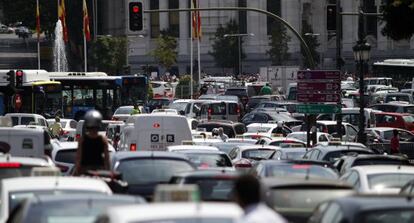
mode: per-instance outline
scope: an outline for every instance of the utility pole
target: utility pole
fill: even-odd
[[[340,0],[336,0],[336,67],[340,72],[342,74],[341,69],[342,71],[342,65],[343,61],[341,56],[342,28],[342,21],[341,10],[342,12],[341,6],[341,2]],[[342,128],[342,113],[338,113],[337,115],[336,113],[337,123],[337,132],[339,136],[340,140],[342,140],[342,133],[343,135]],[[339,101],[338,106],[342,106],[342,105],[341,101],[340,103]]]

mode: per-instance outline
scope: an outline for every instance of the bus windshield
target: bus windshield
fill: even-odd
[[[134,103],[141,102],[145,102],[147,99],[148,82],[146,77],[144,76],[123,76],[122,79],[122,89],[121,87],[122,95],[122,105],[133,105]]]
[[[36,85],[33,87],[34,101],[33,105],[34,109],[34,111],[38,114],[46,114],[53,115],[58,112],[62,112],[62,99],[61,88],[60,84],[43,84],[41,85]]]

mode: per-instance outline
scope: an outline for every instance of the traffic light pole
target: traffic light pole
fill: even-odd
[[[210,8],[191,8],[169,9],[165,9],[147,10],[143,10],[144,13],[151,13],[174,12],[182,12],[205,11],[250,11],[259,13],[264,14],[283,24],[285,26],[298,38],[301,44],[305,51],[306,57],[309,65],[310,63],[310,68],[313,69],[315,68],[315,63],[310,50],[306,42],[295,28],[291,25],[285,20],[275,14],[272,13],[262,9],[247,7],[212,7]]]

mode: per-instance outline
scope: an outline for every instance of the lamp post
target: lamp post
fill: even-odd
[[[238,39],[238,63],[239,67],[238,71],[238,75],[241,75],[242,73],[241,55],[241,38],[247,36],[254,36],[254,34],[252,33],[247,33],[245,34],[227,34],[223,35],[224,38],[231,37],[237,37]]]
[[[359,86],[360,102],[359,104],[360,108],[359,127],[358,138],[358,142],[364,144],[366,143],[365,130],[365,114],[364,110],[365,106],[364,89],[364,75],[365,69],[364,69],[367,62],[369,61],[370,57],[370,52],[371,46],[364,40],[359,40],[355,46],[353,48],[354,58],[357,65],[357,70],[359,70]]]

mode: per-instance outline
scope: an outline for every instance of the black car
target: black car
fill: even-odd
[[[334,163],[341,157],[346,155],[363,154],[375,154],[372,150],[364,148],[356,147],[348,145],[318,145],[307,152],[303,157],[304,159],[317,160],[324,161],[332,163]]]
[[[168,107],[171,102],[171,99],[169,98],[152,98],[154,99],[150,99],[147,104],[148,111],[151,112],[155,109],[160,109],[164,107]]]
[[[338,179],[339,177],[338,173],[334,170],[327,166],[320,165],[301,162],[300,161],[296,162],[292,160],[263,160],[256,163],[254,167],[250,170],[251,174],[252,174],[260,178],[272,177],[276,178],[283,177],[298,177],[303,179],[307,177],[307,178],[326,179]]]
[[[319,203],[336,198],[341,197],[348,196],[355,193],[351,186],[335,179],[336,180],[305,178],[278,177],[276,178],[264,178],[261,180],[266,190],[266,194],[265,198],[268,205],[288,220],[289,222],[300,223],[306,222],[309,217],[311,216],[314,209]],[[330,223],[334,221],[326,221]]]
[[[243,123],[227,121],[226,121],[215,120],[211,121],[199,123],[197,127],[200,129],[204,129],[208,132],[212,132],[213,129],[222,127],[224,131],[224,132],[229,138],[233,138],[237,135],[241,135],[247,131],[246,127]]]
[[[411,165],[408,159],[404,157],[400,156],[387,155],[375,154],[356,154],[348,156],[344,156],[340,158],[336,161],[334,165],[341,175],[348,171],[351,168],[355,166],[372,165]]]
[[[209,150],[203,149],[188,149],[183,150],[179,150],[175,152],[177,152],[186,155],[192,163],[196,165],[199,168],[205,168],[203,169],[212,168],[222,168],[226,167],[230,168],[233,166],[231,161],[227,153],[220,151]]]
[[[168,183],[172,175],[177,174],[177,173],[191,171],[196,169],[193,163],[183,154],[157,151],[142,151],[138,152],[118,152],[113,155],[112,164],[112,170],[122,173],[122,179],[128,183],[128,193],[133,194],[140,195],[149,200],[152,198],[155,188],[157,184]]]
[[[404,196],[392,195],[354,195],[352,196],[339,198],[319,204],[312,215],[309,219],[308,223],[323,223],[325,222],[336,223],[410,223],[414,222],[414,200]]]
[[[181,185],[186,184],[197,184],[199,187],[202,202],[203,201],[231,201],[231,195],[235,180],[236,180],[240,173],[236,171],[206,170],[199,170],[196,171],[181,173],[174,175],[171,179],[170,184],[177,184]]]

